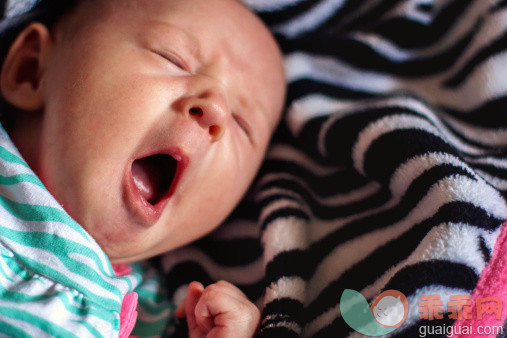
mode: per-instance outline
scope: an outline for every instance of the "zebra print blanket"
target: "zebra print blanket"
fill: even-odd
[[[492,258],[507,212],[505,202],[507,184],[507,1],[481,0],[245,0],[273,29],[284,51],[289,89],[286,113],[251,193],[230,218],[218,231],[194,244],[163,256],[158,262],[166,273],[169,294],[176,301],[181,300],[186,284],[195,279],[207,284],[224,278],[241,287],[264,310],[259,337],[342,337],[359,335],[341,318],[339,302],[344,289],[358,290],[370,302],[385,289],[401,290],[408,299],[409,313],[403,325],[392,336],[416,337],[422,325],[456,325],[449,316],[433,321],[421,319],[418,304],[422,296],[438,294],[445,305],[452,295],[472,294]],[[168,327],[177,336],[184,335],[185,324]]]

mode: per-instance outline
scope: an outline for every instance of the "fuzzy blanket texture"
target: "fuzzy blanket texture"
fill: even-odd
[[[181,301],[189,282],[196,280],[206,284],[225,279],[239,286],[263,310],[259,337],[354,337],[362,336],[346,324],[340,311],[340,299],[345,289],[359,291],[370,305],[383,290],[397,289],[407,297],[409,313],[400,328],[387,335],[394,337],[417,337],[422,327],[476,327],[487,324],[505,328],[497,337],[507,337],[507,231],[503,225],[507,215],[507,0],[243,0],[271,27],[283,50],[289,88],[285,114],[259,174],[249,194],[226,222],[217,231],[193,244],[151,260],[163,271],[168,295],[175,304]],[[456,295],[468,295],[473,305],[486,297],[496,297],[505,303],[497,317],[453,319],[449,303]],[[442,319],[421,319],[420,300],[435,294],[442,302]],[[14,17],[32,6],[35,0],[8,0],[7,17]],[[186,337],[186,323],[170,317],[165,333],[175,337]]]
[[[452,319],[447,305],[452,295],[470,295],[472,300],[488,296],[500,297],[505,303],[498,325],[502,326],[507,314],[506,256],[507,244],[501,234],[507,211],[507,1],[419,0],[245,0],[271,27],[283,49],[289,87],[286,112],[260,173],[248,197],[218,231],[194,244],[159,258],[158,262],[166,274],[169,293],[176,302],[181,300],[186,284],[193,280],[209,283],[223,278],[239,286],[263,309],[259,337],[360,337],[341,317],[339,302],[344,289],[357,290],[371,303],[383,290],[398,289],[408,298],[409,311],[403,326],[388,335],[395,337],[416,337],[422,327],[472,325],[470,321]],[[436,294],[443,302],[443,319],[430,321],[419,317],[421,297]],[[185,336],[185,324],[167,327],[176,336]]]

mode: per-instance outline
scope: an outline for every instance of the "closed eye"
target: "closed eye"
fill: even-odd
[[[236,123],[248,137],[251,140],[249,141],[253,141],[252,138],[252,133],[250,125],[240,116],[236,114],[234,114],[232,115]]]
[[[157,51],[152,51],[155,53],[171,63],[177,67],[185,71],[190,71],[188,66],[187,65],[182,59],[182,58],[174,54],[169,52],[156,50]]]

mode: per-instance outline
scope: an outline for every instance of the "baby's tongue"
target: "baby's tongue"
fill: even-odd
[[[134,161],[132,165],[132,173],[134,181],[137,187],[141,194],[148,202],[153,203],[157,199],[158,195],[158,189],[160,181],[160,177],[159,171],[153,163],[145,158],[146,159],[142,159]]]

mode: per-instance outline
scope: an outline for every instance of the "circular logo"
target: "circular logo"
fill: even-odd
[[[371,311],[376,321],[381,325],[385,327],[399,327],[406,319],[408,312],[408,302],[406,296],[401,292],[397,290],[386,290],[379,295],[374,301],[371,306]]]

